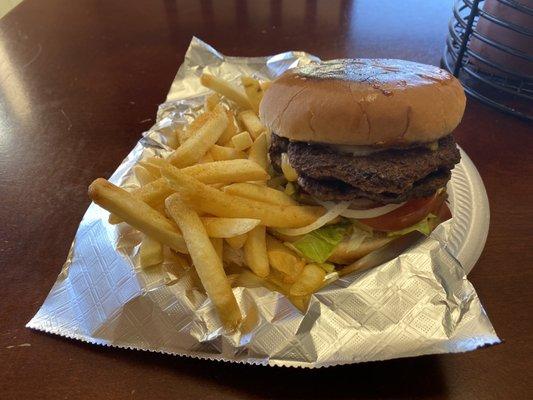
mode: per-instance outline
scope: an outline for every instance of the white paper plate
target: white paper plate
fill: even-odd
[[[452,176],[447,188],[453,216],[451,228],[446,246],[450,253],[458,259],[467,273],[471,271],[481,254],[485,244],[489,228],[490,214],[488,198],[482,179],[472,161],[461,148],[461,162],[453,169]]]

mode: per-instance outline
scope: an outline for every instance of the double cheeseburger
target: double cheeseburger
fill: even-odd
[[[393,239],[414,229],[428,234],[439,223],[451,216],[445,202],[446,196],[445,187],[451,176],[451,171],[461,158],[452,133],[462,118],[466,100],[461,84],[449,73],[436,67],[407,61],[387,59],[342,59],[307,65],[290,70],[275,80],[265,94],[260,107],[260,118],[272,133],[269,155],[273,167],[288,178],[291,189],[300,201],[325,205],[329,209],[336,207],[342,211],[337,218],[329,223],[351,226],[345,233],[341,242],[332,249],[326,261],[343,264],[349,263]],[[284,241],[298,241],[302,235],[290,235],[279,233]]]

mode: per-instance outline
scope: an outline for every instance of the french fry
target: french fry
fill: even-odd
[[[213,246],[216,252],[216,253],[221,261],[222,263],[223,255],[223,239],[221,238],[217,238],[211,237],[210,239]]]
[[[268,170],[269,165],[267,153],[268,151],[266,136],[265,131],[259,135],[250,148],[248,158],[253,161],[260,165],[263,169]]]
[[[189,176],[173,166],[169,165],[161,169],[162,174],[171,188],[176,191],[185,202],[194,208],[218,217],[241,218],[249,218],[260,219],[263,225],[270,227],[302,227],[313,222],[324,213],[324,209],[320,207],[304,206],[280,206],[241,198],[210,187]]]
[[[241,249],[244,245],[247,239],[247,234],[245,233],[240,235],[232,237],[226,238],[225,239],[226,241],[232,249]]]
[[[228,121],[228,125],[222,134],[217,142],[220,145],[225,145],[230,141],[232,137],[239,133],[239,128],[235,118],[235,114],[233,110],[226,110]]]
[[[206,184],[227,184],[237,182],[244,182],[258,180],[264,180],[268,178],[268,174],[260,167],[252,161],[243,159],[233,160],[218,161],[190,166],[180,170]],[[137,198],[146,203],[155,209],[160,209],[163,205],[165,198],[174,192],[167,184],[165,179],[160,178],[132,191],[132,194]],[[160,168],[169,164],[164,159],[154,157],[147,160],[156,168],[160,174]],[[119,218],[111,214],[109,220],[109,224],[116,224],[122,222]]]
[[[201,159],[200,159],[198,163],[201,164],[209,163],[214,161],[214,160],[211,154],[209,152],[205,154],[204,155]]]
[[[298,296],[289,295],[288,297],[292,304],[303,314],[305,314],[307,310],[310,300],[310,295]]]
[[[198,129],[198,131],[173,152],[167,160],[172,164],[181,168],[197,163],[209,150],[217,141],[228,124],[226,113],[220,107],[208,113],[210,118]]]
[[[282,192],[266,186],[263,186],[250,183],[234,183],[223,188],[223,191],[229,194],[241,197],[277,205],[290,205],[295,206],[299,204],[289,196]]]
[[[290,294],[290,288],[293,285],[285,281],[285,274],[277,270],[271,268],[270,274],[264,279],[267,281],[276,286],[279,292],[284,294],[288,297]]]
[[[245,110],[238,114],[239,119],[250,134],[254,140],[258,138],[261,133],[266,130],[266,129],[257,116],[252,110]]]
[[[215,107],[216,105],[220,103],[221,97],[218,93],[211,93],[211,94],[207,96],[205,100],[204,107],[207,111],[212,111]]]
[[[162,130],[161,133],[164,139],[165,144],[173,149],[176,149],[180,144],[180,142],[178,138],[176,130]]]
[[[186,142],[187,139],[194,133],[187,129],[187,130],[179,128],[176,128],[175,130],[175,134],[180,145]]]
[[[185,129],[176,128],[175,133],[177,137],[180,144],[182,144],[195,134],[211,117],[212,114],[209,112],[204,112],[196,117]]]
[[[275,269],[286,274],[285,282],[294,283],[299,274],[301,273],[305,265],[305,261],[281,242],[267,234],[266,238],[267,252],[270,266]]]
[[[187,126],[186,130],[188,133],[189,137],[195,134],[211,117],[211,113],[209,112],[204,112],[200,114]]]
[[[254,142],[253,141],[250,135],[247,131],[244,131],[232,137],[231,142],[233,146],[236,150],[241,151],[246,149],[252,146]]]
[[[260,224],[260,220],[256,219],[242,218],[227,218],[207,217],[203,217],[202,221],[210,238],[231,238],[245,234],[255,228]]]
[[[243,159],[237,159],[233,160],[227,160],[195,165],[182,169],[183,172],[206,184],[222,183],[243,182],[258,180],[266,180],[269,176],[260,166],[252,161]]]
[[[241,107],[246,109],[250,109],[251,105],[247,97],[243,94],[241,90],[235,86],[222,79],[206,73],[203,73],[200,79],[202,85],[213,90],[214,91],[219,93],[235,103]]]
[[[265,92],[269,89],[272,83],[272,81],[262,81],[264,82],[260,82],[261,89]]]
[[[152,175],[158,178],[161,176],[160,171],[160,167],[156,164],[155,164],[153,160],[157,160],[157,158],[153,157],[151,157],[141,161],[137,164],[143,167],[149,171]]]
[[[162,263],[164,259],[163,252],[163,247],[161,243],[147,235],[144,235],[139,248],[139,263],[142,268],[145,268]]]
[[[228,270],[233,269],[233,267],[238,266],[242,269],[245,264],[243,252],[242,248],[236,249],[230,246],[223,246],[223,261],[225,265]],[[227,244],[229,244],[228,239],[225,239]],[[246,235],[243,235],[245,238],[246,240]]]
[[[252,107],[253,111],[257,114],[259,113],[259,106],[263,96],[263,90],[259,82],[255,79],[251,77],[247,76],[241,77],[241,82],[244,88],[246,94]]]
[[[135,165],[133,168],[133,172],[135,176],[139,182],[141,186],[143,186],[150,182],[155,180],[157,176],[155,176],[144,167],[141,165]]]
[[[217,145],[211,146],[210,153],[215,161],[219,161],[237,159],[247,159],[246,153],[237,150],[231,147],[226,147]]]
[[[289,159],[287,153],[282,153],[281,156],[281,167],[283,174],[288,181],[290,182],[297,181],[298,177],[298,173],[297,172],[290,164]]]
[[[266,277],[269,273],[270,268],[267,254],[266,241],[266,230],[265,226],[261,225],[256,227],[248,233],[247,239],[244,245],[244,255],[246,263],[253,272],[260,277]]]
[[[123,189],[114,185],[102,178],[98,178],[89,187],[89,197],[97,204],[108,211],[113,213],[133,227],[160,242],[167,245],[176,251],[182,253],[187,253],[187,249],[183,237],[176,227],[164,216],[145,203]]]
[[[306,265],[294,284],[290,287],[290,294],[294,296],[302,296],[309,295],[313,293],[321,287],[325,279],[326,273],[321,267],[315,264]]]
[[[168,213],[178,225],[182,233],[194,265],[207,294],[213,303],[224,326],[231,330],[236,329],[242,318],[240,310],[229,283],[222,265],[222,261],[212,244],[198,215],[184,204],[178,195],[172,195],[167,198],[165,202]]]

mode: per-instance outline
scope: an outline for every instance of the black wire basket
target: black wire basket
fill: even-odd
[[[513,22],[507,21],[483,7],[485,0],[457,0],[454,6],[453,16],[449,24],[449,31],[442,66],[459,78],[468,94],[484,103],[503,111],[528,120],[533,121],[533,77],[529,72],[533,67],[533,47],[528,47],[533,39],[533,26],[521,26]],[[490,37],[479,28],[482,18],[496,25],[498,29],[507,29],[510,35],[519,35],[527,47],[525,51],[503,43],[499,38]],[[511,8],[513,13],[525,13],[524,17],[528,18],[533,17],[533,9],[515,0],[492,0],[499,6]],[[502,56],[498,57],[498,61],[486,53],[496,53],[518,61],[523,68],[519,69],[509,67],[508,63],[501,63]],[[491,52],[479,51],[480,46],[475,44],[481,44],[486,49],[490,47]]]

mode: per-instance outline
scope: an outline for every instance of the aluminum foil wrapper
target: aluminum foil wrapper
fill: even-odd
[[[275,366],[297,366],[311,368],[436,353],[464,352],[499,341],[474,289],[447,243],[456,218],[442,225],[429,237],[394,260],[365,273],[352,275],[337,281],[312,296],[307,312],[303,315],[281,294],[259,286],[235,287],[233,291],[246,318],[244,330],[229,334],[222,329],[209,299],[199,288],[194,272],[177,264],[169,250],[162,265],[147,269],[139,268],[136,254],[142,235],[125,224],[109,225],[107,212],[92,203],[83,217],[65,264],[43,305],[27,326],[31,328],[95,344],[151,351],[207,359]],[[207,90],[200,85],[198,78],[204,70],[236,83],[243,73],[263,79],[272,79],[287,69],[301,64],[320,61],[317,57],[301,52],[288,52],[269,57],[247,58],[224,56],[208,45],[194,37],[173,83],[166,102],[159,107],[157,122],[143,137],[109,180],[128,188],[139,186],[131,170],[138,161],[150,156],[168,154],[171,150],[166,144],[166,137],[174,128],[188,124],[200,110]]]

